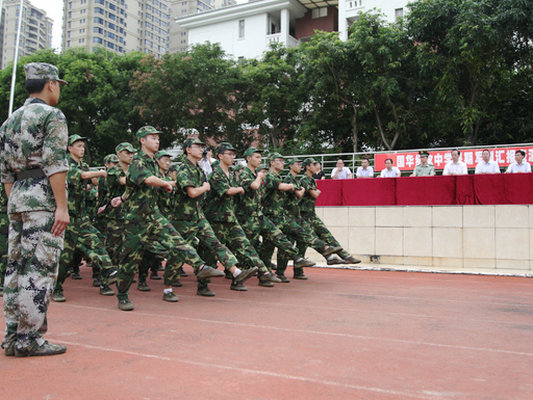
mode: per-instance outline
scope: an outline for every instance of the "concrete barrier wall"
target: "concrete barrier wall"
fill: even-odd
[[[393,265],[469,272],[508,273],[520,273],[527,274],[533,271],[533,205],[477,205],[473,206],[405,206],[383,207],[319,207],[316,211],[338,240],[352,254],[363,259],[364,263]],[[307,257],[324,265],[324,259],[310,248],[307,253]]]

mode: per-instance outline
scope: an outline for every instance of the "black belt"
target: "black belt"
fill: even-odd
[[[46,176],[44,172],[41,168],[35,168],[27,170],[17,172],[15,173],[16,179],[17,181],[24,180],[31,178],[37,178],[46,177]]]

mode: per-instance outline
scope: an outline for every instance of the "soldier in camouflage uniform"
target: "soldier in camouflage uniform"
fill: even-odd
[[[215,150],[219,163],[213,167],[213,171],[209,179],[211,187],[208,198],[206,202],[205,213],[217,237],[224,244],[236,255],[240,266],[248,268],[257,268],[263,279],[274,283],[279,281],[269,270],[262,261],[256,251],[247,238],[234,213],[234,199],[236,195],[244,194],[244,189],[236,184],[233,172],[229,169],[233,164],[235,157],[235,149],[230,143],[224,142],[219,144]],[[240,282],[233,280],[230,289],[240,291],[247,291],[246,287]]]
[[[279,173],[284,167],[284,160],[281,154],[275,152],[269,156],[270,168],[265,177],[263,203],[265,215],[267,215],[278,228],[292,240],[299,240],[303,242],[308,246],[313,248],[327,259],[327,257],[337,252],[342,250],[342,247],[333,247],[328,245],[317,237],[314,233],[298,224],[298,217],[290,213],[299,210],[285,210],[285,192],[295,192],[296,195],[302,195],[303,191],[297,186],[292,183],[284,183],[282,178]],[[275,244],[267,239],[262,249],[261,257],[265,262],[272,257]],[[302,268],[295,265],[294,274],[294,279],[307,279]],[[276,272],[279,277],[283,275],[281,270]],[[286,258],[291,258],[288,254]]]
[[[172,266],[184,259],[194,267],[198,277],[205,278],[223,276],[222,272],[207,266],[192,247],[186,243],[181,236],[165,217],[161,214],[157,203],[158,197],[155,189],[159,187],[171,192],[175,186],[174,182],[166,181],[160,178],[156,162],[153,158],[159,147],[159,132],[151,126],[146,126],[139,129],[136,133],[142,148],[140,152],[135,155],[128,169],[126,177],[126,193],[112,200],[111,204],[114,208],[124,202],[124,228],[117,286],[118,290],[119,309],[126,311],[133,310],[133,305],[129,299],[128,293],[136,271],[146,251],[154,240],[161,244],[169,252],[169,258],[164,273],[173,276],[178,272]],[[171,302],[177,302],[179,298],[173,293],[171,283],[166,279],[163,300]]]
[[[105,210],[107,205],[110,201],[109,197],[108,190],[107,176],[98,179],[98,194],[96,208],[96,217],[94,221],[94,226],[101,232],[104,239],[103,240],[105,243],[105,237],[107,221]],[[109,154],[104,157],[104,165],[106,169],[107,174],[112,167],[116,167],[119,162],[118,156],[115,154]]]
[[[267,217],[263,214],[262,205],[263,180],[266,174],[264,170],[256,172],[261,163],[261,151],[253,147],[249,147],[244,153],[247,163],[247,167],[243,168],[239,175],[239,179],[238,184],[244,189],[244,193],[238,195],[237,203],[235,207],[236,216],[249,241],[260,255],[262,251],[262,245],[260,236],[266,241],[273,243],[278,247],[286,251],[294,262],[296,267],[301,268],[314,265],[314,263],[299,256],[298,251],[276,225]],[[260,273],[259,276],[259,286],[272,287],[273,283],[269,280],[265,279],[265,275]],[[271,264],[270,259],[260,258],[269,270]]]
[[[200,203],[204,194],[210,190],[210,185],[206,180],[204,172],[198,163],[202,156],[204,143],[197,138],[188,138],[184,144],[185,160],[178,171],[176,185],[177,200],[179,205],[174,211],[174,217],[177,223],[175,226],[185,240],[192,244],[195,237],[207,248],[216,254],[217,258],[228,272],[232,274],[235,282],[243,282],[251,276],[256,270],[250,269],[242,271],[236,265],[238,261],[229,249],[219,241],[205,216]],[[216,294],[208,288],[209,280],[198,277],[198,284],[197,295],[212,297]],[[165,269],[165,277],[168,275]]]
[[[319,238],[335,247],[340,246],[339,242],[337,241],[326,226],[316,214],[315,209],[316,198],[320,195],[320,190],[318,190],[313,174],[319,173],[320,168],[319,163],[312,158],[307,158],[303,161],[304,175],[298,182],[304,191],[304,195],[300,198],[299,207],[301,216],[301,220],[304,226],[309,227]],[[356,264],[362,261],[351,255],[344,249],[337,253],[342,259],[342,263],[347,264]],[[304,254],[307,246],[302,242],[298,242],[299,251]],[[328,265],[333,264],[338,264],[337,260],[331,262],[328,258]]]
[[[56,108],[60,95],[60,85],[67,83],[59,79],[57,67],[44,63],[31,63],[26,65],[26,89],[30,95],[23,106],[14,112],[0,128],[0,175],[8,197],[9,233],[8,266],[4,282],[4,311],[6,330],[2,345],[7,356],[41,356],[65,353],[66,346],[49,343],[42,337],[47,330],[46,313],[57,273],[59,256],[62,248],[64,231],[69,222],[65,180],[68,164],[66,153],[68,134],[66,119],[61,111]]]
[[[80,250],[93,264],[93,268],[97,268],[99,272],[100,287],[99,294],[111,297],[115,292],[108,286],[116,281],[117,271],[110,258],[101,240],[102,235],[93,225],[87,212],[86,201],[87,192],[86,187],[86,182],[94,178],[107,176],[106,171],[90,171],[88,165],[82,161],[85,151],[86,138],[78,135],[71,135],[69,139],[70,162],[67,180],[69,194],[68,201],[69,213],[71,217],[71,222],[65,233],[65,244],[60,260],[59,272],[52,299],[57,302],[67,301],[63,294],[63,284],[70,272],[69,270],[75,251]]]
[[[4,293],[3,292],[3,285],[5,273],[7,268],[8,252],[8,248],[7,244],[8,240],[8,230],[9,222],[7,212],[7,196],[5,192],[4,186],[0,183],[0,294]]]

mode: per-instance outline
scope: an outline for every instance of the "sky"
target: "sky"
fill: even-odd
[[[62,0],[29,0],[32,5],[43,10],[47,13],[47,16],[53,20],[53,30],[52,47],[59,49],[61,46],[61,32],[62,24],[63,2]]]

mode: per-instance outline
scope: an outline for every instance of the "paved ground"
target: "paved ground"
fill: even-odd
[[[132,312],[120,312],[114,298],[99,296],[90,285],[90,270],[82,269],[83,281],[67,281],[65,293],[68,300],[64,304],[51,303],[48,340],[68,344],[68,352],[62,356],[23,359],[0,357],[0,399],[320,399],[498,399],[529,400],[533,398],[533,280],[528,278],[320,269],[308,270],[310,280],[279,284],[272,289],[258,287],[255,281],[249,283],[249,293],[230,292],[228,280],[219,279],[211,285],[218,295],[211,299],[196,296],[192,277],[184,279],[185,287],[176,289],[181,301],[175,305],[161,301],[161,282],[151,281],[152,293],[133,291],[131,298],[137,308]]]

